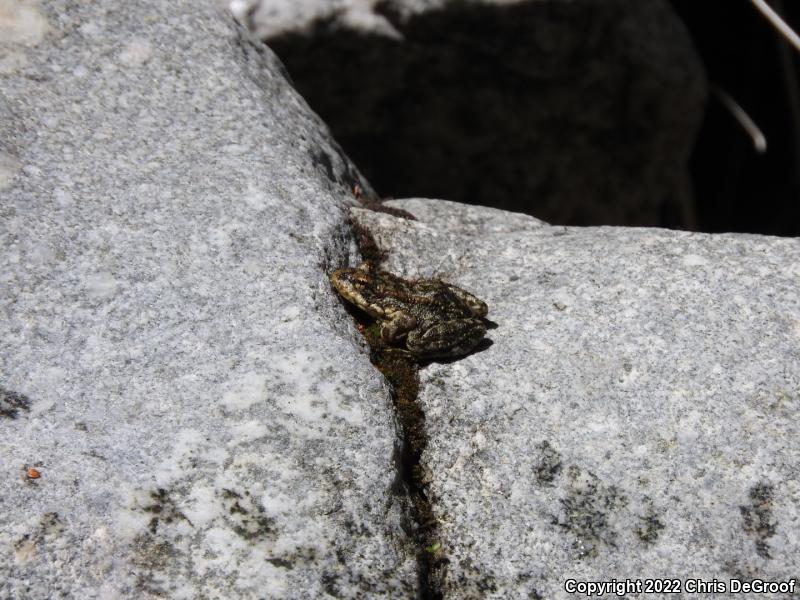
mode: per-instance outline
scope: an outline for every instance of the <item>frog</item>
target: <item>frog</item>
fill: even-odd
[[[381,339],[389,346],[406,353],[418,360],[455,358],[468,354],[482,341],[487,329],[483,319],[489,312],[485,302],[461,288],[437,279],[406,279],[379,269],[369,261],[354,268],[339,268],[329,277],[333,287],[344,299],[380,322]]]

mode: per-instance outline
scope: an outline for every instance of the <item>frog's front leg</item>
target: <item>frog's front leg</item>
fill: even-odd
[[[464,318],[437,323],[426,330],[414,330],[409,332],[406,342],[406,346],[411,353],[420,357],[450,357],[464,355],[474,348],[483,338],[486,332],[486,325],[478,318]]]
[[[389,312],[385,315],[388,319],[382,323],[381,330],[382,339],[389,344],[395,344],[405,337],[408,332],[417,326],[417,320],[413,315],[402,310],[397,309]]]

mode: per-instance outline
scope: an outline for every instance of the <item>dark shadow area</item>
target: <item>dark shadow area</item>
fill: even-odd
[[[397,38],[345,28],[334,20],[317,22],[311,32],[288,34],[267,41],[286,64],[298,89],[330,126],[332,133],[383,197],[434,197],[524,212],[556,225],[650,225],[715,232],[731,231],[800,236],[800,98],[798,56],[747,0],[671,0],[671,5],[657,0],[543,1],[491,6],[454,2],[445,10],[432,10],[413,17],[402,17],[388,0],[378,7],[401,35]],[[710,81],[740,103],[767,136],[768,150],[760,155],[729,111],[713,95],[706,106],[704,67]],[[800,25],[800,2],[770,1],[791,24]],[[691,182],[683,166],[689,161]]]
[[[419,362],[419,368],[424,368],[431,364],[453,364],[464,358],[464,356],[455,356],[457,357],[443,358],[444,357],[421,360]],[[484,338],[466,355],[469,356],[481,353],[487,350],[494,345],[494,341],[488,338]],[[494,328],[497,327],[496,323]]]
[[[711,100],[691,161],[691,169],[696,192],[699,229],[712,232],[735,231],[790,236],[800,236],[800,100],[798,86],[798,66],[800,57],[747,1],[733,2],[726,0],[671,0],[688,27],[705,65],[710,81],[725,91],[741,105],[766,135],[768,146],[765,154],[757,154],[750,139],[719,101]],[[770,4],[797,30],[800,25],[800,2],[771,0]]]
[[[458,2],[411,17],[402,17],[388,0],[378,7],[401,36],[359,33],[332,20],[317,22],[311,32],[288,34],[266,40],[285,63],[298,90],[330,126],[334,136],[381,196],[441,198],[529,213],[553,224],[656,225],[695,228],[696,218],[685,168],[705,103],[705,79],[685,28],[666,2],[659,0],[576,0],[538,1],[501,5],[480,5]]]

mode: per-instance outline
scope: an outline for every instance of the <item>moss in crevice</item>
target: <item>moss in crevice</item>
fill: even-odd
[[[390,384],[394,410],[401,428],[401,443],[397,456],[398,480],[395,485],[408,499],[407,532],[414,543],[418,568],[420,596],[424,599],[441,599],[447,562],[439,537],[438,526],[428,495],[429,476],[420,461],[428,442],[425,424],[425,415],[417,400],[419,389],[419,365],[408,352],[388,346],[382,339],[378,322],[361,311],[354,310],[347,306],[371,349],[370,360]],[[387,255],[377,244],[369,231],[351,218],[349,223],[363,258],[378,267]]]
[[[430,477],[420,460],[428,442],[425,424],[425,415],[417,400],[419,388],[418,365],[405,353],[386,347],[377,349],[373,345],[372,362],[391,385],[394,409],[402,429],[402,444],[399,455],[398,476],[410,502],[410,517],[415,527],[411,533],[415,543],[422,598],[441,598],[447,562],[439,537],[438,526],[428,494]],[[375,336],[366,334],[368,340]]]

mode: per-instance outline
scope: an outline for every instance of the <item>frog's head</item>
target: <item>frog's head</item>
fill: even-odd
[[[476,317],[485,317],[488,313],[488,307],[486,303],[470,294],[465,300],[468,307],[472,314]]]
[[[340,268],[333,272],[330,278],[331,283],[340,295],[351,302],[353,297],[360,294],[367,286],[369,282],[369,274],[363,270],[351,268]]]

